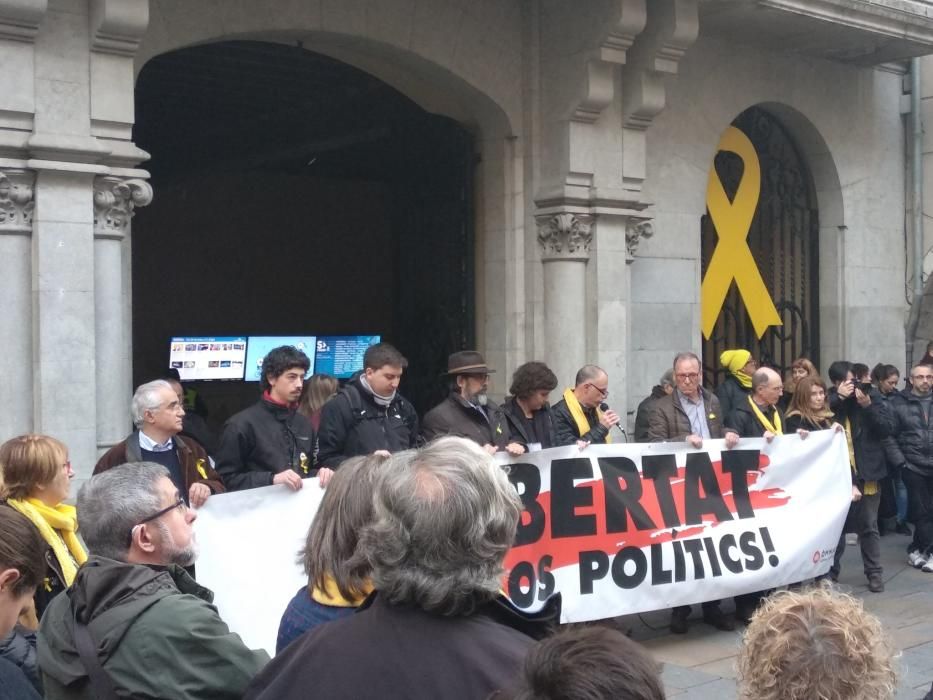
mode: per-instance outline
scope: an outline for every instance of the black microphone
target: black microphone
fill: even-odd
[[[619,429],[623,436],[626,443],[628,440],[626,432],[619,422],[614,425]],[[608,404],[605,402],[601,402],[599,405],[599,409],[603,412],[610,410]]]

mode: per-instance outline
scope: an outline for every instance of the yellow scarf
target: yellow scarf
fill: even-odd
[[[567,388],[563,394],[563,397],[574,420],[579,433],[582,436],[589,432],[591,427],[582,407],[573,392],[573,389]],[[597,407],[595,408],[597,417],[601,417],[603,412]],[[612,442],[611,437],[608,432],[605,439],[607,444]]]
[[[754,401],[750,395],[748,399],[754,413],[761,424],[765,429],[775,435],[783,435],[781,418],[779,411],[775,410],[774,415],[774,423],[772,424],[765,416]]]
[[[736,349],[734,350],[727,350],[720,354],[720,362],[722,366],[728,370],[745,389],[750,389],[752,384],[752,377],[741,369],[749,362],[751,355],[749,351],[742,349]]]
[[[74,506],[60,504],[53,508],[34,498],[21,499],[9,499],[8,503],[30,520],[53,551],[60,566],[66,585],[70,586],[74,580],[78,566],[87,560],[87,554],[76,534],[77,528],[76,510]]]
[[[371,583],[367,581],[360,596],[348,599],[343,597],[338,588],[335,581],[331,576],[327,576],[324,581],[324,589],[313,587],[311,593],[312,599],[320,604],[335,607],[359,607],[369,594],[373,591],[373,587]]]
[[[846,417],[844,424],[845,431],[848,450],[850,460],[850,464],[853,474],[857,474],[853,439],[850,419]],[[878,481],[864,481],[862,489],[863,495],[870,496],[878,493]]]

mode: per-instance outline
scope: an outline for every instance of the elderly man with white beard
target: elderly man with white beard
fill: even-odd
[[[120,465],[91,478],[80,490],[77,500],[78,524],[90,554],[69,589],[52,600],[41,622],[38,641],[38,660],[47,700],[71,700],[112,697],[241,698],[248,682],[269,661],[266,652],[249,650],[237,634],[232,634],[211,603],[214,594],[191,579],[183,567],[193,565],[198,553],[192,524],[196,517],[162,465],[142,462]]]

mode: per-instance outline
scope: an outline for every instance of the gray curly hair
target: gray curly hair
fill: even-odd
[[[421,450],[397,453],[389,459],[376,485],[374,495],[374,520],[361,534],[355,557],[364,557],[371,569],[374,586],[390,603],[413,605],[426,611],[443,615],[469,615],[480,605],[494,598],[499,591],[503,560],[514,539],[521,508],[520,502],[503,469],[479,445],[461,438],[448,437],[436,440]]]

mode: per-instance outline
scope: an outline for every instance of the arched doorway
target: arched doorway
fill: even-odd
[[[760,190],[754,216],[745,239],[782,325],[769,325],[760,336],[756,330],[735,281],[729,288],[711,333],[703,339],[704,376],[707,386],[716,386],[723,377],[718,360],[722,351],[731,348],[746,348],[762,363],[786,373],[794,359],[807,356],[819,367],[819,269],[820,225],[814,184],[807,164],[792,136],[779,119],[766,109],[754,107],[741,113],[731,124],[751,141],[758,159],[760,171]],[[733,152],[722,150],[715,155],[713,167],[730,202],[734,204],[744,173],[743,160]],[[720,238],[709,210],[701,219],[702,273],[704,280]]]
[[[437,400],[447,353],[474,344],[473,135],[451,119],[430,114],[396,90],[368,73],[335,59],[294,46],[250,41],[226,41],[173,51],[153,58],[142,68],[137,85],[135,142],[150,153],[155,202],[135,218],[133,251],[135,379],[141,382],[162,370],[167,360],[167,340],[173,335],[379,334],[398,346],[411,362],[402,389],[422,411]],[[220,404],[220,418],[255,393],[255,386],[214,385],[203,388]]]

